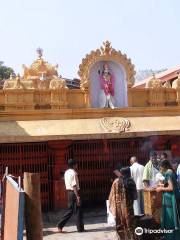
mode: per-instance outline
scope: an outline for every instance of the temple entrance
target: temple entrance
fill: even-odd
[[[148,159],[149,150],[153,149],[157,151],[170,151],[173,160],[180,156],[180,136],[165,136],[151,136],[142,138],[112,139],[80,140],[62,140],[33,143],[6,143],[0,144],[0,177],[2,178],[6,166],[8,166],[9,174],[16,176],[23,176],[23,172],[36,172],[41,174],[41,192],[42,206],[44,211],[55,210],[61,208],[65,208],[67,204],[66,194],[63,176],[64,173],[67,168],[67,161],[69,157],[78,160],[80,185],[82,190],[82,196],[84,204],[93,207],[98,205],[103,206],[105,205],[105,201],[108,197],[114,176],[113,171],[119,161],[123,166],[129,166],[129,157],[135,155],[144,166]]]
[[[73,158],[77,160],[78,164],[78,168],[81,190],[82,188],[82,197],[84,205],[92,206],[93,205],[104,205],[106,200],[108,197],[113,179],[115,178],[113,171],[118,163],[120,163],[124,166],[129,166],[129,157],[133,155],[138,156],[139,160],[143,162],[148,159],[148,153],[147,149],[141,149],[142,143],[142,139],[135,139],[131,140],[127,139],[112,139],[110,140],[102,140],[80,141],[74,141],[69,147],[66,155],[66,159]]]

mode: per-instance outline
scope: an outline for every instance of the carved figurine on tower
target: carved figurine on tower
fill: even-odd
[[[103,66],[103,70],[101,74],[100,69],[98,72],[100,76],[100,84],[101,88],[104,92],[105,99],[104,104],[104,108],[109,108],[113,109],[115,108],[113,103],[114,91],[114,77],[112,73],[110,71],[109,67],[107,63],[106,62]]]

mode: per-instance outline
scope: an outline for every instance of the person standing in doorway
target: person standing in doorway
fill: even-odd
[[[76,222],[77,230],[78,232],[82,232],[84,231],[84,227],[82,210],[81,201],[79,192],[80,190],[78,177],[77,170],[77,163],[75,160],[71,159],[69,159],[68,162],[68,170],[66,170],[65,175],[64,173],[66,192],[67,190],[68,202],[68,207],[67,212],[66,212],[58,223],[57,225],[58,227],[58,232],[62,233],[63,232],[63,228],[68,221],[72,216],[74,213],[76,216]]]
[[[130,166],[131,174],[131,176],[133,179],[136,185],[137,191],[137,200],[134,200],[133,204],[134,214],[135,215],[140,215],[144,214],[144,205],[143,188],[143,178],[144,166],[138,163],[136,156],[132,156],[130,159],[131,168]]]

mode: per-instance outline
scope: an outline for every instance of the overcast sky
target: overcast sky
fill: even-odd
[[[36,50],[39,46],[44,49],[44,58],[50,63],[59,65],[59,73],[64,77],[72,78],[77,76],[78,68],[81,61],[90,51],[100,47],[103,41],[107,40],[111,41],[113,47],[127,54],[136,68],[136,70],[150,68],[155,69],[172,67],[180,64],[180,0],[0,0],[0,60],[5,62],[5,64],[14,68],[16,73],[21,72],[23,63],[27,65],[31,64],[36,57]]]

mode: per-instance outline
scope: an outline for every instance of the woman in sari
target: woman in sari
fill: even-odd
[[[163,195],[162,196],[162,207],[161,224],[161,228],[165,230],[168,230],[168,232],[164,234],[164,236],[165,240],[179,240],[180,238],[180,207],[178,203],[179,194],[177,184],[177,178],[176,174],[171,166],[170,162],[167,160],[165,160],[161,162],[160,166],[160,170],[163,174],[165,178],[164,183],[164,184],[157,187],[156,190],[158,192],[162,191]]]
[[[131,178],[130,169],[129,167],[125,167],[127,168],[123,168],[119,171],[118,178],[114,180],[109,197],[109,209],[111,213],[115,216],[116,220],[116,230],[118,235],[118,239],[121,240],[134,240],[133,235],[134,231],[133,226],[133,219],[134,215],[133,208],[133,200],[137,199],[137,192],[135,183],[133,179]]]

